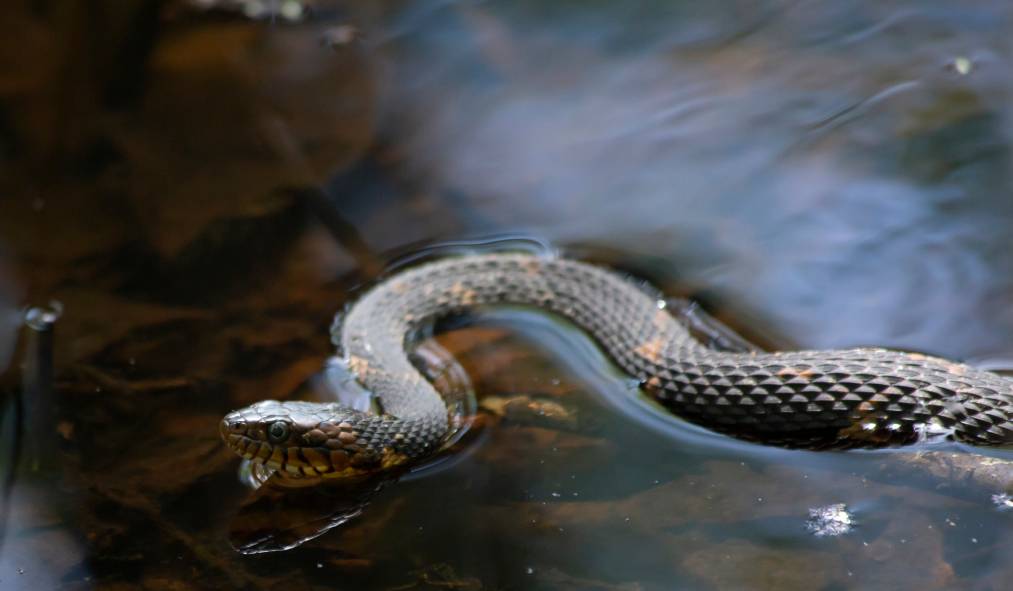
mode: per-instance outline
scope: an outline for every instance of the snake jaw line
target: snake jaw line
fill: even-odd
[[[373,473],[378,469],[385,470],[394,469],[408,461],[409,456],[399,451],[399,446],[407,440],[406,435],[397,428],[397,420],[388,416],[375,416],[335,404],[321,404],[298,401],[265,400],[229,414],[221,421],[219,429],[222,439],[230,449],[243,458],[271,469],[281,478],[291,479],[356,477]]]

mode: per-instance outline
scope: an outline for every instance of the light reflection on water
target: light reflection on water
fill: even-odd
[[[1013,320],[1005,306],[980,315],[1009,291],[1012,265],[995,251],[1009,246],[1010,205],[1001,195],[1009,181],[1006,114],[1011,82],[999,66],[1002,6],[984,3],[959,15],[937,6],[836,8],[792,5],[738,16],[713,6],[682,20],[678,8],[655,15],[617,6],[584,11],[572,18],[547,18],[542,10],[489,5],[479,16],[438,3],[402,15],[392,36],[377,44],[377,60],[391,117],[402,131],[406,165],[465,196],[465,215],[531,230],[558,242],[597,241],[669,259],[684,281],[718,291],[782,335],[786,344],[820,347],[873,343],[958,356],[983,355],[1006,345]],[[947,66],[951,59],[975,59],[980,68],[962,75]],[[932,31],[932,43],[920,40],[918,31]]]

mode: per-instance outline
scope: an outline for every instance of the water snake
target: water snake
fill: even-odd
[[[335,343],[359,383],[375,395],[382,412],[368,413],[337,404],[265,400],[226,415],[219,428],[226,445],[241,456],[279,471],[283,476],[341,478],[401,469],[435,452],[448,429],[448,409],[442,397],[412,364],[406,350],[413,335],[435,319],[491,305],[529,305],[560,315],[585,330],[620,368],[640,381],[645,391],[675,414],[718,431],[754,441],[803,448],[874,447],[910,443],[930,433],[977,445],[997,445],[1013,441],[1013,382],[989,372],[944,359],[877,348],[836,350],[732,353],[704,347],[646,288],[615,272],[576,260],[527,254],[495,253],[461,256],[427,263],[390,276],[366,292],[334,326]]]

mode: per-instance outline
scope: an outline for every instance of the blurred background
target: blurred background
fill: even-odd
[[[60,310],[51,342],[54,418],[18,432],[8,411],[9,458],[26,457],[33,437],[52,442],[59,458],[9,480],[0,582],[4,588],[270,588],[297,583],[311,588],[622,589],[707,588],[1001,588],[1010,575],[1006,522],[980,494],[916,497],[910,475],[889,476],[870,486],[868,474],[902,473],[891,456],[767,452],[744,444],[710,458],[707,444],[677,433],[647,436],[634,420],[607,428],[614,410],[584,400],[591,432],[511,418],[486,402],[492,440],[460,467],[389,490],[353,528],[324,544],[265,558],[239,557],[224,534],[244,491],[215,431],[217,418],[232,408],[294,391],[327,357],[330,316],[394,261],[448,243],[474,248],[510,239],[610,265],[692,300],[751,339],[772,349],[882,345],[1008,368],[1013,357],[1013,196],[1011,192],[1013,5],[999,1],[720,1],[585,2],[238,0],[8,0],[0,17],[0,356],[7,392],[26,392],[25,364],[39,338],[19,329],[24,310],[36,306]],[[526,315],[514,331],[501,322],[460,331],[441,342],[461,358],[479,392],[567,400],[618,387],[580,336]],[[846,501],[869,509],[862,536],[816,546],[800,525],[810,505]],[[751,478],[760,492],[708,504],[678,496],[695,485],[734,489]],[[453,517],[424,509],[447,489],[459,490]],[[626,518],[673,513],[684,516],[629,532]],[[546,502],[550,526],[516,530]],[[532,470],[541,452],[558,458],[554,469]],[[784,499],[777,509],[762,509],[764,496]],[[808,469],[834,475],[813,484]],[[563,491],[562,473],[582,486]],[[564,353],[547,354],[561,333]]]

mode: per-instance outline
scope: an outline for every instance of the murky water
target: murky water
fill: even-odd
[[[532,311],[505,310],[446,325],[435,340],[460,362],[479,398],[472,430],[439,464],[382,488],[357,517],[289,551],[244,556],[235,550],[235,534],[311,514],[310,503],[255,513],[237,460],[217,439],[222,414],[260,399],[303,395],[332,352],[327,331],[333,315],[386,270],[453,250],[493,248],[505,237],[601,263],[648,281],[670,296],[691,299],[758,345],[776,348],[882,345],[1009,367],[1013,349],[1013,202],[1010,198],[1011,6],[1005,2],[654,2],[634,8],[624,3],[457,2],[375,3],[154,0],[127,8],[118,3],[17,2],[5,10],[0,115],[0,362],[3,366],[0,586],[5,589],[172,588],[455,589],[1007,589],[1012,582],[1009,452],[939,444],[901,452],[799,452],[747,444],[691,426],[653,410],[578,330]],[[33,305],[60,312],[51,330],[24,327],[24,311]]]

